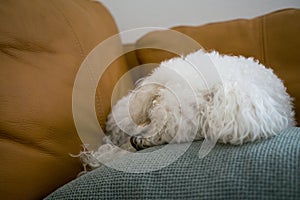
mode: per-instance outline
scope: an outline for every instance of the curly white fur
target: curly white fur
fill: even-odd
[[[292,106],[292,99],[288,94],[282,82],[274,73],[252,58],[222,55],[216,52],[208,53],[200,50],[185,57],[176,58],[163,62],[148,76],[139,81],[136,88],[129,94],[120,100],[113,108],[106,125],[107,135],[104,139],[104,146],[113,144],[120,146],[127,143],[130,138],[134,138],[133,143],[139,148],[168,143],[180,143],[202,138],[213,139],[221,143],[240,144],[276,135],[282,130],[295,124]],[[214,72],[211,65],[206,65],[208,57],[215,68]],[[96,153],[104,153],[102,145]]]

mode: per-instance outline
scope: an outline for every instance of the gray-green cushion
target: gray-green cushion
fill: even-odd
[[[241,146],[236,146],[217,144],[213,150],[203,159],[199,159],[198,154],[202,141],[194,142],[184,155],[168,166],[159,170],[146,173],[127,173],[104,166],[82,176],[60,188],[46,198],[47,200],[54,199],[300,199],[300,128],[293,127],[285,130],[277,136],[270,139],[258,142],[246,144]],[[168,159],[168,154],[173,155],[167,150],[178,147],[183,144],[178,144],[174,145],[167,145],[161,149],[164,159]],[[126,168],[126,162],[115,162],[121,167]],[[145,151],[155,150],[161,147],[154,147]],[[142,167],[147,168],[147,163],[144,163]],[[158,161],[153,158],[153,162]]]

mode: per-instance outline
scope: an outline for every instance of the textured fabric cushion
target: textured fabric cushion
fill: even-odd
[[[68,153],[79,153],[81,143],[75,130],[72,113],[72,92],[75,76],[79,67],[86,56],[97,44],[118,32],[117,28],[111,15],[100,3],[89,0],[6,0],[0,2],[0,81],[0,156],[1,160],[0,171],[0,199],[40,199],[65,183],[75,178],[81,170],[81,164],[77,159],[70,157]],[[115,61],[106,72],[99,84],[98,91],[96,97],[99,122],[104,126],[105,119],[110,107],[110,96],[113,86],[122,74],[127,70],[127,66],[123,58]],[[121,42],[111,47],[114,53],[121,50]]]
[[[266,66],[272,68],[279,77],[283,80],[289,92],[295,99],[295,107],[298,123],[300,123],[300,81],[299,77],[300,71],[299,65],[300,61],[300,41],[299,37],[300,33],[300,9],[284,9],[251,19],[241,19],[215,23],[199,26],[178,26],[171,29],[185,34],[195,40],[207,50],[216,50],[224,54],[239,55],[243,55],[247,57],[253,57],[257,59]],[[150,44],[171,49],[175,49],[185,47],[182,53],[188,53],[194,50],[194,47],[186,47],[185,41],[170,37],[169,31],[156,31],[143,36],[136,44],[136,48],[143,48]],[[175,56],[173,53],[167,52],[160,49],[153,49],[143,49],[136,51],[137,57],[141,64],[152,63],[157,63]]]
[[[300,128],[293,127],[285,130],[279,135],[271,139],[239,146],[224,145],[218,144],[204,159],[199,159],[198,152],[202,141],[193,143],[183,156],[168,166],[157,171],[145,173],[127,173],[115,170],[104,166],[78,178],[62,187],[46,198],[47,200],[54,199],[300,199]],[[165,160],[172,159],[172,155],[169,150],[178,147],[183,144],[166,145],[163,151],[154,158],[152,162],[157,162],[158,158],[163,157]],[[125,162],[119,161],[115,163],[124,169],[128,167]],[[147,168],[150,163],[144,163],[137,171],[141,168]],[[160,147],[156,147],[145,150],[148,151],[155,150]],[[130,162],[137,162],[133,158]],[[130,156],[124,160],[130,160]]]

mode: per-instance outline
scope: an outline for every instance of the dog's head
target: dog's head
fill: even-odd
[[[139,126],[145,127],[151,123],[151,110],[152,110],[159,104],[160,98],[159,92],[161,87],[160,86],[155,84],[150,84],[152,85],[147,85],[138,87],[135,91],[132,92],[129,99],[129,110],[130,116],[135,124]]]

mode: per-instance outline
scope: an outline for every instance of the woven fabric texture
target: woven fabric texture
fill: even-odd
[[[277,136],[267,140],[246,144],[241,146],[237,146],[217,144],[213,149],[206,157],[199,159],[199,151],[202,141],[193,142],[186,152],[174,162],[167,166],[159,170],[145,173],[128,173],[103,166],[76,179],[60,188],[48,196],[46,200],[55,199],[300,199],[300,128],[293,127],[285,130]],[[153,151],[160,148],[161,152],[157,155],[157,159],[153,158],[153,162],[158,162],[159,158],[168,159],[168,153],[172,157],[170,149],[180,147],[181,143],[174,145],[167,145],[162,148],[158,147],[148,149],[145,151]],[[118,166],[126,168],[128,163],[120,161],[115,161]],[[144,163],[141,167],[147,169],[148,163]]]

